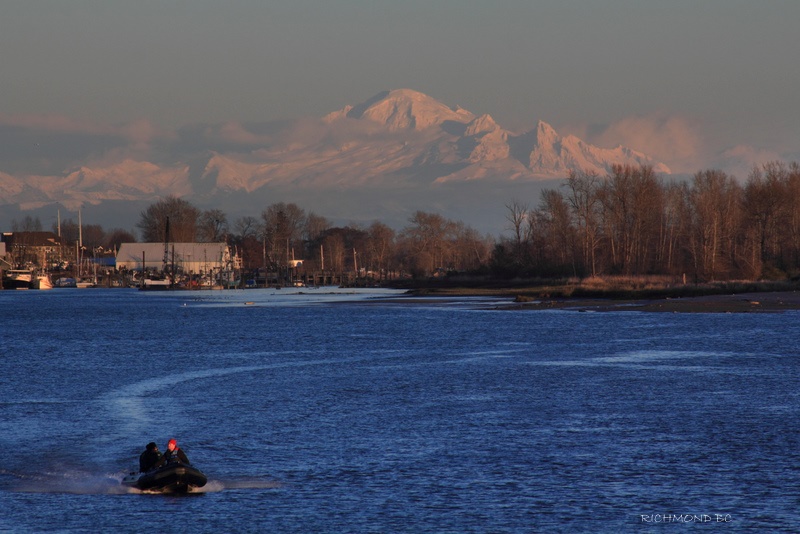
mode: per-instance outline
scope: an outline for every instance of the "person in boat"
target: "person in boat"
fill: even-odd
[[[140,472],[143,473],[151,470],[158,464],[162,457],[155,442],[151,442],[147,444],[146,449],[140,456],[139,461]]]
[[[163,455],[155,467],[160,467],[164,465],[175,463],[181,463],[189,465],[190,463],[188,458],[184,451],[178,447],[176,439],[173,438],[168,441],[167,450]]]

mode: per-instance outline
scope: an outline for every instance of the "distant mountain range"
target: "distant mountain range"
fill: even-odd
[[[533,130],[518,135],[502,128],[488,115],[477,116],[461,107],[450,107],[418,91],[399,89],[378,94],[363,103],[338,110],[322,118],[255,124],[200,125],[181,129],[174,135],[131,147],[128,139],[103,137],[102,132],[77,140],[64,133],[50,141],[75,147],[73,154],[53,147],[40,158],[41,164],[32,172],[16,156],[0,154],[0,205],[17,205],[22,211],[59,203],[68,209],[110,202],[150,203],[166,195],[181,196],[200,205],[239,205],[244,194],[254,207],[328,191],[354,195],[369,189],[389,203],[395,192],[405,191],[404,199],[425,198],[429,189],[468,183],[501,184],[541,181],[566,177],[570,170],[587,170],[605,174],[613,164],[652,165],[658,173],[671,174],[668,167],[637,151],[622,146],[610,149],[593,146],[572,135],[562,136],[542,120]],[[36,132],[17,130],[12,142],[33,141]],[[7,159],[15,169],[2,168]],[[3,133],[10,140],[15,132]],[[326,216],[324,207],[315,209]],[[91,147],[93,139],[101,148]],[[286,197],[276,199],[277,191]]]

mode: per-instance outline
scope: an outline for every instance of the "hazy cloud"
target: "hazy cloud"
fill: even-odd
[[[706,153],[706,146],[697,124],[685,117],[660,114],[649,115],[628,117],[604,126],[575,125],[563,127],[566,132],[572,133],[592,144],[606,148],[625,146],[646,154],[667,165],[675,173],[693,173],[709,165]]]
[[[38,131],[52,133],[102,135],[113,133],[113,128],[88,121],[73,118],[63,115],[0,115],[0,126],[14,127],[26,130]]]
[[[259,145],[269,143],[269,138],[250,131],[244,126],[238,122],[230,121],[221,125],[217,132],[220,138],[227,143],[246,145]]]
[[[131,143],[131,148],[141,150],[150,148],[153,141],[161,138],[174,139],[174,133],[170,131],[161,130],[155,126],[152,122],[146,119],[141,119],[124,125],[119,128],[121,135]]]
[[[751,146],[743,145],[739,145],[724,151],[721,155],[713,167],[722,169],[738,178],[740,181],[744,181],[754,167],[760,167],[764,164],[773,161],[784,161],[780,154],[774,151],[756,148]]]

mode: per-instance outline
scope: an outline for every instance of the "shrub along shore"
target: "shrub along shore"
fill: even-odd
[[[508,305],[500,305],[505,309],[526,309],[535,310],[558,309],[574,309],[584,311],[637,311],[660,312],[717,313],[775,312],[800,309],[800,281],[738,281],[695,284],[671,283],[661,280],[617,277],[608,279],[549,281],[480,282],[476,280],[442,280],[422,282],[411,282],[395,287],[405,287],[411,296],[442,299],[467,296],[504,297],[511,299]]]

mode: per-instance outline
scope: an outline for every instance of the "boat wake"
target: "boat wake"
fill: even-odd
[[[122,476],[113,474],[92,473],[83,471],[66,471],[60,472],[55,471],[35,472],[18,472],[0,471],[2,482],[0,486],[4,491],[24,493],[58,493],[81,494],[123,494],[128,493],[128,488],[123,487],[120,483]]]
[[[149,397],[161,391],[167,390],[180,383],[221,377],[235,374],[259,372],[284,368],[371,362],[377,359],[387,359],[400,357],[399,353],[393,352],[379,356],[359,357],[335,359],[319,359],[296,361],[289,361],[258,365],[225,367],[196,370],[157,377],[130,384],[104,394],[100,399],[103,407],[112,411],[111,417],[121,422],[119,437],[135,435],[143,428],[158,419],[156,406],[152,406]],[[107,436],[103,439],[107,441],[111,438]]]
[[[712,371],[715,369],[696,363],[701,360],[713,359],[718,361],[734,355],[732,353],[722,352],[694,351],[645,350],[641,351],[625,352],[609,356],[596,357],[579,360],[542,360],[525,362],[530,365],[548,366],[583,367],[598,367],[609,366],[668,370],[681,369]]]
[[[255,478],[240,478],[242,479],[209,480],[203,487],[193,488],[188,491],[189,494],[197,494],[221,492],[225,490],[258,489],[277,489],[283,486],[280,482],[272,480],[266,480]],[[141,490],[134,488],[126,488],[126,493],[147,494],[164,494],[158,491]]]
[[[242,478],[238,478],[215,481],[213,483],[221,485],[220,491],[223,489],[275,489],[280,488],[284,485],[278,481],[255,477],[244,477]],[[208,487],[213,481],[209,481]]]
[[[260,371],[269,367],[267,366],[241,366],[237,367],[200,370],[158,377],[131,384],[106,394],[102,400],[118,412],[118,417],[125,422],[125,434],[129,432],[140,424],[149,422],[152,418],[150,411],[145,404],[145,398],[149,395],[172,387],[180,383],[189,381],[223,376],[233,374]]]
[[[164,494],[157,491],[148,491],[122,485],[121,481],[126,473],[118,473],[108,474],[77,471],[26,473],[0,470],[0,490],[15,493],[106,495],[121,494]],[[214,493],[226,490],[259,489],[275,489],[283,486],[280,482],[259,477],[243,477],[221,480],[209,480],[205,486],[191,489],[190,494]]]

